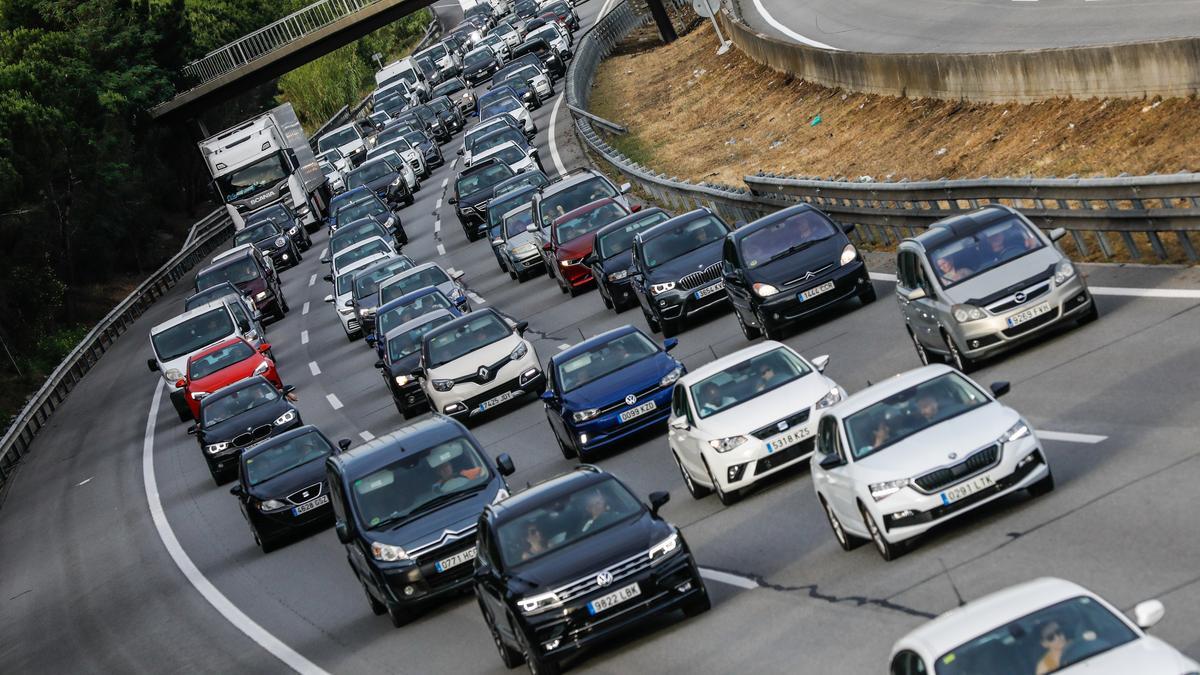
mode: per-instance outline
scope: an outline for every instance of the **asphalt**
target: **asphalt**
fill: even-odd
[[[708,581],[714,610],[692,620],[671,616],[650,623],[575,664],[577,672],[883,672],[892,642],[921,622],[966,600],[1042,575],[1063,576],[1091,588],[1126,610],[1147,597],[1162,598],[1168,613],[1154,634],[1200,658],[1200,543],[1195,536],[1194,493],[1200,475],[1195,388],[1200,300],[1101,296],[1099,322],[1052,337],[991,364],[975,377],[982,382],[1010,380],[1014,388],[1007,401],[1042,430],[1104,436],[1098,444],[1044,441],[1059,487],[1043,499],[1015,496],[939,529],[900,560],[886,564],[868,545],[845,553],[833,541],[803,467],[782,475],[730,508],[688,496],[661,435],[652,435],[598,460],[642,494],[666,488],[673,499],[661,512],[682,528],[702,567],[734,576]],[[0,513],[0,666],[4,672],[281,672],[283,664],[218,612],[180,571],[157,534],[143,481],[142,450],[149,446],[166,521],[199,574],[261,629],[328,673],[504,673],[473,599],[451,600],[401,630],[371,613],[332,530],[323,530],[265,556],[257,550],[227,488],[214,488],[198,449],[163,397],[149,445],[144,438],[157,380],[145,367],[149,327],[181,311],[187,278],[124,335],[60,408],[18,473]],[[291,314],[267,328],[285,382],[296,385],[302,416],[332,438],[380,436],[403,424],[363,342],[348,343],[324,297],[329,291],[318,259],[327,237],[321,232],[300,267],[283,273]],[[530,321],[542,362],[560,346],[629,322],[646,329],[639,312],[611,313],[594,291],[570,300],[546,277],[519,284],[500,273],[485,240],[468,244],[441,187],[454,171],[443,167],[424,183],[416,203],[399,213],[411,239],[406,254],[467,272],[465,281],[485,305]],[[827,374],[852,391],[918,365],[886,282],[878,282],[879,302],[835,311],[785,341],[807,356],[832,355]],[[540,402],[528,402],[481,423],[473,431],[490,453],[513,455],[516,488],[570,469],[553,442]],[[683,333],[677,353],[691,368],[747,345],[731,316],[718,311]],[[1090,272],[1107,286],[1186,287],[1194,270],[1103,267]],[[583,164],[564,107],[557,125],[559,153],[568,169]],[[547,141],[551,104],[535,112],[543,163],[555,171]],[[589,26],[601,5],[594,0],[579,8]],[[453,159],[457,139],[443,148]]]
[[[1010,51],[1150,41],[1171,38],[1193,37],[1200,34],[1200,3],[1196,0],[906,0],[902,2],[886,0],[733,0],[740,7],[743,20],[760,32],[781,39],[852,51],[895,53],[948,53]]]

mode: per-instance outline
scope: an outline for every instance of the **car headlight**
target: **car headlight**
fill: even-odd
[[[619,271],[608,274],[608,280],[614,282],[622,280],[628,277],[628,270],[619,270]]]
[[[231,446],[231,442],[226,441],[213,444],[209,444],[205,446],[205,451],[209,454],[217,454],[227,449]]]
[[[269,369],[271,365],[269,361],[264,360],[257,366],[253,372],[253,375],[260,375],[264,373]]]
[[[955,305],[952,309],[952,313],[956,321],[960,323],[965,323],[983,319],[987,317],[987,313],[983,310],[972,305],[961,304]]]
[[[840,258],[840,265],[845,265],[854,261],[857,257],[857,250],[853,244],[847,244],[842,250]]]
[[[408,560],[409,556],[402,547],[376,542],[372,542],[371,549],[373,557],[377,560],[385,562],[392,562],[404,560]]]
[[[756,283],[752,285],[754,290],[760,297],[768,297],[776,294],[779,292],[777,288],[769,284],[763,283]]]
[[[548,592],[526,598],[520,599],[518,603],[523,613],[527,615],[537,614],[562,605],[561,599],[553,592]]]
[[[309,215],[311,211],[308,205],[304,204],[296,209],[296,214],[301,217],[305,217]],[[294,233],[294,231],[291,232]]]
[[[179,369],[173,368],[168,370],[164,373],[164,377],[168,382],[175,383],[184,378],[183,373]]]
[[[651,290],[652,295],[658,295],[674,289],[677,283],[672,281],[673,282],[668,282],[653,284],[652,283]]]
[[[274,245],[280,248],[286,246],[287,242],[287,238],[280,236],[274,241]]]
[[[406,375],[395,376],[395,381],[398,386],[404,386],[411,380],[410,376]]]
[[[1061,285],[1075,275],[1076,271],[1072,263],[1068,260],[1063,260],[1057,264],[1055,269],[1054,280],[1056,286]]]
[[[286,424],[296,419],[296,412],[293,410],[289,410],[274,420],[274,425],[281,425]]]
[[[578,265],[582,262],[583,258],[577,258],[575,259],[569,259],[561,261],[561,266],[565,268],[566,267]]]
[[[271,511],[285,508],[288,506],[284,502],[274,499],[269,499],[267,500],[257,502],[257,508],[261,511]]]
[[[510,359],[515,360],[523,358],[528,352],[528,345],[524,342],[522,342],[514,348],[510,354]]]
[[[869,485],[869,490],[871,495],[876,502],[881,501],[909,485],[910,479],[905,479],[881,482]]]
[[[377,309],[373,307],[365,307],[360,309],[360,312],[363,317],[369,317],[374,315]]]
[[[998,438],[1000,444],[1006,444],[1020,439],[1030,435],[1031,431],[1030,427],[1024,420],[1020,420],[1002,435]]]
[[[649,558],[652,565],[656,564],[661,560],[682,549],[679,536],[677,532],[674,532],[666,538],[649,548]]]
[[[713,449],[720,453],[729,452],[747,441],[747,437],[743,435],[738,435],[730,437],[710,440],[707,442]]]
[[[257,301],[266,300],[268,294],[267,291],[261,291],[255,294],[255,300]]]
[[[299,226],[293,226],[292,228],[288,229],[287,233],[293,236],[297,234],[299,230]]]
[[[438,379],[436,380],[432,380],[431,384],[436,391],[443,392],[449,392],[455,385],[454,380]]]
[[[575,422],[583,422],[591,419],[595,417],[599,414],[599,409],[594,408],[573,413],[572,417]]]
[[[507,499],[510,495],[507,489],[501,487],[494,498],[492,503],[495,504]]]
[[[399,176],[390,183],[391,187],[398,187],[403,179],[403,176]]]
[[[841,388],[835,387],[816,403],[815,408],[819,410],[830,407],[842,400],[843,395]]]
[[[682,367],[677,366],[660,380],[660,387],[666,387],[675,383],[682,375]]]

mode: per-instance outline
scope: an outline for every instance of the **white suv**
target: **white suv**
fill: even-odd
[[[385,253],[378,253],[356,261],[342,270],[337,271],[334,276],[335,290],[334,294],[324,296],[324,302],[333,304],[348,340],[352,342],[362,335],[361,325],[353,307],[351,306],[354,277],[356,272],[380,261],[394,256]]]

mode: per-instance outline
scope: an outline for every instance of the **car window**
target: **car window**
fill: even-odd
[[[340,269],[356,261],[375,255],[383,253],[390,253],[391,250],[387,243],[380,239],[374,238],[363,242],[362,245],[346,250],[333,258],[333,269]]]
[[[527,159],[527,155],[520,149],[514,145],[509,144],[504,147],[495,151],[491,156],[499,159],[506,164],[511,166]]]
[[[367,530],[379,530],[397,526],[437,507],[482,490],[492,478],[486,463],[467,437],[457,437],[424,450],[408,450],[400,458],[383,468],[353,481],[351,494],[359,517]]]
[[[618,191],[605,179],[598,175],[577,184],[545,196],[539,201],[538,211],[541,222],[549,223],[573,210],[603,198],[612,198],[619,195]]]
[[[258,407],[276,401],[281,395],[272,384],[262,379],[255,383],[224,394],[214,394],[203,399],[201,414],[204,427],[210,427]]]
[[[698,416],[703,419],[745,403],[813,372],[806,362],[786,348],[781,347],[755,356],[733,365],[720,372],[698,381],[690,386],[691,397],[697,402]]]
[[[642,257],[649,268],[653,268],[671,261],[716,241],[723,239],[728,232],[727,226],[715,216],[705,215],[676,225],[666,232],[658,233],[651,239],[643,242],[641,250]]]
[[[495,195],[488,205],[489,224],[493,225],[498,224],[502,221],[503,216],[523,205],[527,205],[531,202],[534,190],[527,189],[519,193],[514,194],[504,193],[499,193]],[[505,194],[502,198],[501,194]]]
[[[357,130],[352,127],[348,127],[335,131],[320,138],[318,142],[318,148],[321,152],[331,149],[336,149],[361,138]]]
[[[336,254],[363,240],[373,237],[381,237],[389,236],[385,229],[372,219],[350,228],[341,228],[331,237],[329,247],[331,253]]]
[[[231,298],[228,305],[241,332],[246,333],[252,328],[249,316],[240,298],[236,299]]]
[[[338,222],[349,223],[362,218],[372,217],[377,213],[381,213],[386,211],[386,207],[379,203],[377,199],[369,199],[339,209],[337,213]]]
[[[494,56],[490,49],[478,49],[470,52],[465,55],[463,60],[464,68],[470,68],[483,67],[494,62]]]
[[[256,352],[250,345],[242,341],[238,341],[200,357],[194,357],[189,363],[188,379],[194,380],[203,378],[223,369],[252,357]]]
[[[505,238],[508,239],[526,231],[527,226],[533,222],[532,215],[532,204],[526,204],[518,209],[510,212],[505,215],[504,220]]]
[[[260,484],[294,469],[314,461],[322,460],[332,454],[332,448],[319,433],[314,431],[294,437],[265,449],[244,460],[243,467],[247,483],[252,486]]]
[[[587,351],[564,360],[558,364],[557,371],[563,392],[569,392],[601,379],[608,375],[659,352],[658,348],[639,332],[633,332],[592,348]]]
[[[598,236],[595,246],[599,257],[603,259],[611,258],[632,248],[634,238],[638,232],[669,219],[669,215],[661,211],[654,211],[645,216],[632,221],[617,229]]]
[[[612,202],[600,206],[584,214],[557,222],[554,228],[554,235],[557,242],[562,243],[571,241],[591,234],[628,214],[627,210],[618,203]]]
[[[266,221],[245,228],[235,234],[234,242],[236,246],[249,243],[255,243],[282,234],[280,230],[273,221]]]
[[[565,549],[595,533],[642,513],[644,507],[629,491],[611,478],[536,508],[497,527],[498,548],[506,567],[513,567],[540,557],[554,551]]]
[[[350,173],[346,179],[347,188],[350,189],[363,185],[375,180],[391,175],[395,173],[394,169],[387,163],[383,161],[378,161],[366,165]]]
[[[449,314],[444,314],[412,328],[399,335],[393,336],[388,340],[387,349],[389,359],[391,363],[395,363],[419,351],[423,340],[424,336],[435,328],[451,320],[453,316]]]
[[[470,195],[489,188],[499,182],[514,175],[510,167],[502,163],[497,163],[475,172],[460,177],[456,185],[456,190],[459,195]]]
[[[244,283],[260,277],[261,271],[255,260],[248,255],[240,259],[204,270],[197,276],[196,283],[198,290],[202,290],[226,281],[236,284]]]
[[[472,140],[471,149],[472,155],[480,155],[493,148],[508,142],[512,142],[518,146],[525,144],[525,138],[523,134],[515,129],[506,126],[502,128],[485,135]]]
[[[512,329],[491,312],[469,314],[469,319],[451,329],[444,329],[428,337],[426,341],[425,362],[428,368],[435,368],[460,358],[471,352],[504,339],[512,333]]]
[[[521,107],[520,103],[510,97],[508,98],[503,98],[487,104],[481,111],[480,118],[485,120],[491,117],[517,110]]]
[[[221,306],[152,335],[152,343],[160,361],[166,362],[195,351],[234,333],[234,325],[227,308]]]
[[[442,292],[432,292],[420,296],[407,303],[390,309],[377,317],[378,330],[380,334],[385,335],[393,328],[432,312],[439,310],[453,311],[453,306]]]
[[[465,89],[465,85],[462,80],[456,78],[446,81],[434,88],[433,93],[436,96],[447,95],[456,93]]]
[[[946,373],[935,378],[908,388],[847,416],[844,422],[851,453],[857,459],[862,459],[917,433],[976,408],[988,404],[991,400],[969,381],[956,373]]]
[[[384,303],[425,287],[449,283],[451,278],[439,267],[435,266],[406,274],[396,279],[389,280],[389,283],[380,289],[380,304]]]
[[[362,299],[376,292],[380,283],[405,270],[412,267],[412,263],[407,259],[402,257],[391,261],[387,264],[377,269],[356,275],[355,279],[354,294],[355,299]]]
[[[743,237],[740,242],[742,257],[746,268],[753,268],[793,254],[816,243],[836,236],[837,230],[830,221],[817,211],[811,210],[804,210],[783,219],[757,228]]]
[[[973,233],[939,246],[928,252],[928,260],[942,287],[948,288],[1023,256],[1044,246],[1040,238],[1018,217],[1012,216],[998,222],[994,222]]]

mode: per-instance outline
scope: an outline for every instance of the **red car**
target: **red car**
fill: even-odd
[[[546,257],[562,292],[576,296],[580,288],[592,282],[593,276],[590,268],[583,260],[592,252],[595,232],[605,226],[630,214],[623,205],[611,198],[604,198],[582,206],[555,219],[551,225],[550,240],[542,247],[550,254]]]
[[[184,390],[184,398],[195,420],[199,421],[200,399],[223,387],[256,375],[262,375],[282,391],[283,386],[273,360],[266,355],[270,349],[270,344],[263,342],[257,350],[241,337],[234,337],[218,343],[190,357],[187,364],[186,376],[176,384]]]

